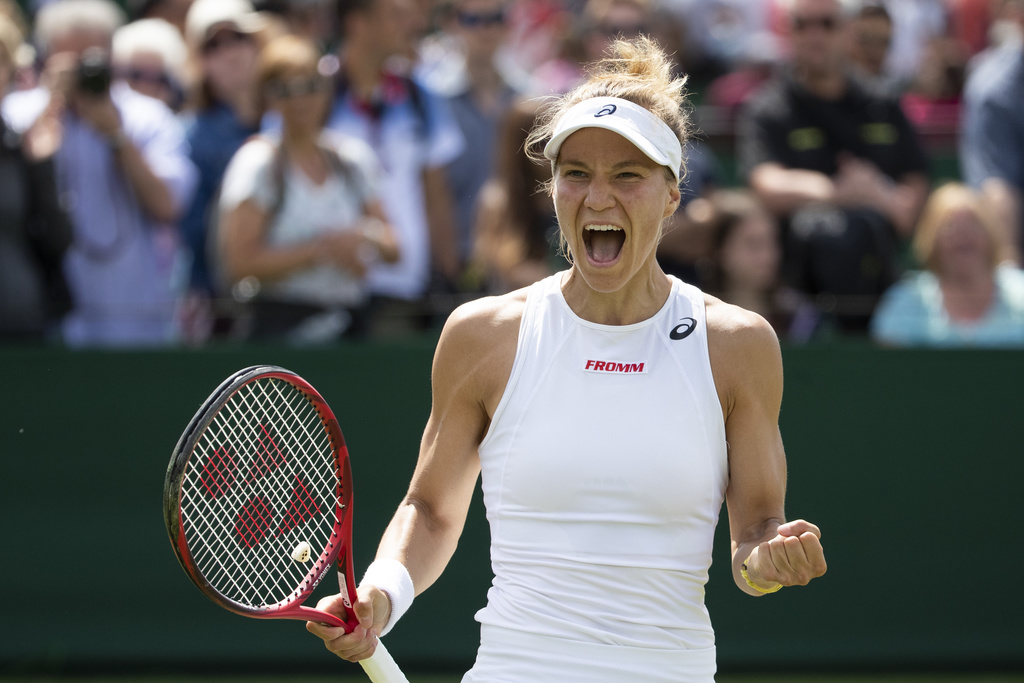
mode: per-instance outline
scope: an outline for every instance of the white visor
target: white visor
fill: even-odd
[[[611,97],[598,97],[585,100],[568,109],[559,118],[552,137],[545,147],[544,154],[554,165],[562,144],[571,134],[583,128],[594,127],[610,130],[626,138],[652,160],[669,168],[678,183],[682,161],[682,148],[678,137],[668,124],[645,108],[627,100]]]

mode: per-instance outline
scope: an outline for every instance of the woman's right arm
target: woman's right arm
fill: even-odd
[[[479,299],[457,309],[447,321],[436,350],[432,370],[432,408],[420,445],[419,458],[407,493],[382,537],[375,560],[400,562],[408,571],[416,594],[423,592],[439,577],[455,551],[481,468],[478,450],[512,369],[522,301],[515,293],[504,297]],[[310,622],[306,628],[323,639],[329,650],[353,662],[372,655],[377,638],[391,617],[390,599],[376,586],[362,583],[355,608],[361,626],[347,636],[342,629]],[[344,609],[339,595],[323,599],[317,608],[343,616]]]

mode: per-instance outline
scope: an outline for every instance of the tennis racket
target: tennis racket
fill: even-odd
[[[351,542],[353,501],[349,455],[338,421],[321,395],[298,375],[277,366],[254,366],[240,370],[225,380],[201,406],[175,446],[166,474],[164,492],[164,516],[172,547],[183,569],[204,595],[225,609],[247,617],[315,621],[351,630],[359,623],[352,608],[356,598]],[[346,620],[302,605],[335,562],[340,588],[348,611]],[[360,662],[373,683],[409,683],[380,641],[372,657]]]

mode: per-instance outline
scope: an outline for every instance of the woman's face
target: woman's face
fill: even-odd
[[[680,193],[666,177],[666,169],[652,160],[625,138],[611,131],[598,128],[584,128],[570,135],[561,146],[554,177],[554,201],[559,224],[574,258],[574,266],[590,287],[599,292],[615,292],[639,275],[645,277],[655,265],[655,255],[663,220],[673,214],[679,203]]]
[[[281,113],[283,126],[287,131],[300,132],[316,132],[322,127],[329,103],[330,81],[316,71],[315,66],[307,69],[294,69],[268,82],[263,88],[268,108]]]
[[[937,233],[935,244],[935,261],[940,274],[953,274],[988,271],[992,270],[992,251],[994,247],[988,234],[978,218],[970,209],[963,207],[951,212]]]
[[[201,50],[203,72],[214,93],[232,93],[251,86],[256,63],[260,48],[252,35],[240,32],[229,25],[222,25],[222,27],[214,30],[203,44]]]
[[[747,290],[766,291],[776,283],[781,256],[781,252],[778,242],[776,226],[769,217],[761,215],[752,215],[740,220],[725,240],[720,249],[720,266],[724,274],[725,286]]]

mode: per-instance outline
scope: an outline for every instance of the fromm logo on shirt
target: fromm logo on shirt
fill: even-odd
[[[584,370],[588,372],[620,374],[646,374],[645,362],[635,363],[624,363],[613,361],[606,361],[587,359]]]

